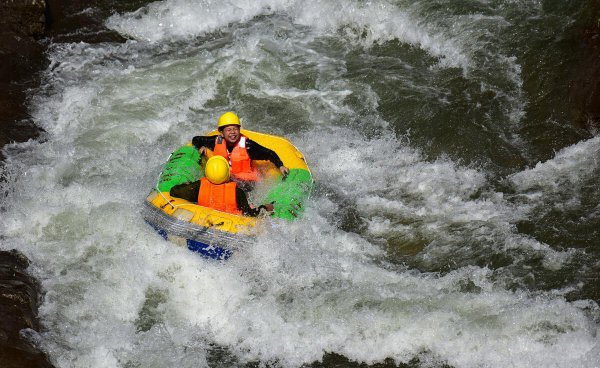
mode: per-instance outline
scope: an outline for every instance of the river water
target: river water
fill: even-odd
[[[32,92],[31,115],[47,133],[40,140],[6,146],[5,152],[0,249],[21,249],[32,261],[31,271],[41,280],[45,293],[40,312],[45,330],[32,336],[58,367],[290,367],[384,362],[419,367],[600,367],[599,306],[600,230],[600,137],[574,125],[566,105],[567,65],[577,59],[577,48],[567,41],[586,6],[578,1],[308,0],[167,0],[106,18],[107,26],[130,39],[124,44],[55,43],[41,89]],[[139,216],[143,203],[170,152],[197,135],[214,128],[218,115],[227,110],[237,111],[245,128],[286,136],[303,152],[315,178],[315,189],[302,220],[265,223],[257,239],[226,262],[210,261],[163,240]]]

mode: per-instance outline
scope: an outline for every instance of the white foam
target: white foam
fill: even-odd
[[[220,2],[207,0],[203,1],[181,0],[172,0],[164,2],[154,2],[135,12],[123,15],[113,15],[107,22],[107,26],[124,34],[135,38],[154,42],[165,39],[174,38],[190,38],[225,27],[231,23],[245,22],[258,15],[271,13],[278,6],[285,5],[285,1],[280,2],[266,1],[249,1],[245,0],[237,1]]]
[[[428,245],[425,252],[419,256],[427,264],[450,258],[459,250],[471,253],[479,253],[484,246],[491,254],[502,248],[518,261],[528,259],[521,251],[539,253],[545,260],[547,267],[555,269],[573,257],[574,251],[554,251],[550,246],[517,232],[514,224],[526,216],[528,209],[517,206],[506,200],[502,194],[487,189],[488,183],[485,173],[474,169],[461,167],[446,159],[439,159],[432,162],[426,161],[420,153],[391,137],[368,140],[349,130],[339,129],[328,133],[321,132],[308,145],[309,157],[315,157],[315,175],[318,182],[326,183],[354,203],[358,212],[368,225],[368,235],[384,240],[399,236],[409,243],[417,236],[424,245]],[[477,238],[477,249],[472,249],[466,240],[472,237]],[[325,152],[320,148],[335,140],[335,146]]]
[[[243,0],[226,2],[179,0],[172,0],[161,2],[155,2],[133,13],[112,16],[107,23],[109,27],[133,38],[154,42],[171,39],[187,39],[223,28],[233,23],[241,23],[246,22],[257,16],[281,12],[291,16],[295,23],[312,27],[322,34],[328,34],[343,29],[350,38],[357,40],[367,46],[395,39],[421,47],[435,56],[443,59],[442,65],[464,67],[468,66],[468,60],[454,41],[446,39],[443,33],[428,28],[412,17],[406,9],[402,10],[386,1],[376,1],[367,3],[351,1],[340,4],[326,1],[316,0],[308,3],[304,1],[278,0],[249,1]]]
[[[547,193],[554,193],[571,190],[578,184],[592,178],[600,166],[600,137],[595,137],[563,149],[556,154],[552,159],[544,162],[539,162],[533,168],[511,175],[509,179],[518,191],[531,195],[540,190]]]

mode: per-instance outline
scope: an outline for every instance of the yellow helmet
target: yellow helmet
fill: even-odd
[[[220,116],[220,117],[218,121],[218,125],[217,127],[219,130],[224,127],[230,125],[234,125],[241,126],[239,117],[234,113],[232,112],[227,112]]]
[[[224,157],[217,155],[215,155],[208,160],[205,167],[205,175],[208,180],[214,184],[221,184],[228,181],[230,177],[230,170],[228,161]]]

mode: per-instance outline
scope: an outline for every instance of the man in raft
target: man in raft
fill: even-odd
[[[255,217],[260,214],[261,208],[271,213],[274,209],[273,204],[262,205],[256,208],[252,208],[249,203],[245,192],[237,186],[235,182],[230,181],[230,169],[229,164],[225,158],[215,155],[208,160],[205,167],[205,177],[193,183],[186,183],[175,186],[169,191],[171,196],[185,199],[191,202],[197,202],[199,205],[220,211],[240,215]]]
[[[241,126],[239,117],[234,112],[226,112],[219,118],[217,127],[220,133],[218,136],[194,136],[191,143],[203,154],[207,148],[213,151],[215,155],[223,156],[229,163],[231,167],[231,175],[233,180],[240,182],[248,182],[253,183],[261,179],[258,174],[252,163],[252,160],[269,160],[279,169],[283,176],[287,176],[289,169],[284,166],[277,153],[253,141],[241,134],[240,130]]]

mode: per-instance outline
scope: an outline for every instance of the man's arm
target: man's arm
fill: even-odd
[[[278,169],[284,165],[278,155],[274,151],[263,146],[254,141],[247,139],[246,145],[247,147],[247,151],[249,155],[252,160],[268,160],[272,162]]]
[[[244,215],[254,217],[258,216],[260,210],[251,208],[246,195],[244,191],[240,188],[236,188],[236,199],[238,207],[241,210]]]
[[[236,199],[238,207],[244,215],[252,217],[256,217],[260,214],[260,210],[263,208],[269,212],[273,211],[273,205],[271,204],[266,205],[262,205],[256,208],[251,208],[246,195],[244,191],[240,188],[236,188]]]
[[[192,145],[196,147],[196,149],[200,149],[201,147],[205,147],[210,149],[214,151],[215,146],[216,138],[215,136],[194,136],[192,140]]]
[[[171,188],[170,192],[170,196],[180,198],[196,203],[198,199],[198,197],[200,186],[200,180],[190,183],[186,183],[177,185]]]

